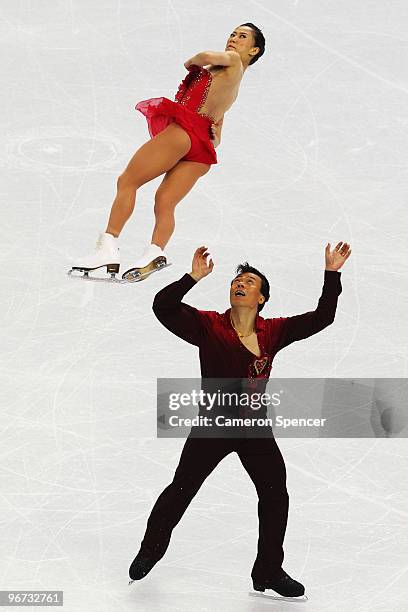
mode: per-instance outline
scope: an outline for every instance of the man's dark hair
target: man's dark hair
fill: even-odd
[[[242,264],[238,265],[236,272],[236,276],[246,273],[252,273],[260,277],[261,281],[261,287],[260,291],[263,296],[265,300],[262,304],[258,304],[258,312],[260,312],[266,303],[269,299],[270,295],[270,287],[269,282],[265,275],[255,268],[249,265],[247,261]]]
[[[264,54],[265,46],[265,38],[261,30],[254,24],[249,22],[250,23],[245,23],[240,26],[246,26],[251,28],[254,32],[255,43],[254,46],[259,48],[259,52],[253,57],[249,63],[249,65],[254,63]]]

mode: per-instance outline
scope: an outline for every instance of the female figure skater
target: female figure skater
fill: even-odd
[[[97,242],[96,250],[93,254],[80,259],[72,266],[72,270],[88,271],[104,267],[113,277],[119,271],[120,261],[117,239],[134,209],[137,189],[160,175],[165,175],[155,195],[155,224],[150,244],[131,269],[121,276],[128,280],[140,280],[167,263],[164,249],[174,231],[175,223],[174,213],[176,205],[186,196],[198,179],[209,171],[211,165],[217,163],[215,148],[219,143],[224,114],[230,108],[237,97],[240,83],[246,68],[264,54],[265,40],[261,31],[253,23],[245,23],[236,28],[229,37],[224,52],[205,51],[197,54],[185,62],[184,66],[189,72],[179,87],[174,102],[164,97],[146,100],[138,103],[135,108],[145,115],[151,139],[137,151],[117,181],[117,194],[112,206],[106,232],[101,234]]]

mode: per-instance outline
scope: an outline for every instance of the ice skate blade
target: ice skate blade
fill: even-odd
[[[100,269],[105,268],[108,273],[113,274],[119,273],[120,264],[118,263],[110,263],[106,264],[105,262],[105,264],[98,266],[94,267],[90,267],[72,266],[71,270],[73,271],[77,271],[81,272],[88,273],[91,271],[100,270]]]
[[[305,595],[297,597],[290,597],[280,596],[279,594],[273,593],[269,594],[264,592],[256,591],[250,591],[249,594],[250,596],[261,597],[267,599],[274,600],[272,601],[294,602],[299,603],[308,601],[308,597]]]
[[[111,276],[109,278],[108,276],[104,277],[90,276],[88,271],[85,270],[81,275],[80,270],[71,269],[67,273],[70,278],[78,279],[95,282],[99,282],[118,283],[122,284],[130,282],[125,280],[116,278],[114,273],[111,273]]]
[[[171,263],[167,263],[165,256],[161,256],[154,259],[151,263],[144,267],[137,268],[137,267],[129,269],[126,272],[122,274],[122,279],[128,282],[138,282],[145,279],[153,273],[161,270],[171,265]]]

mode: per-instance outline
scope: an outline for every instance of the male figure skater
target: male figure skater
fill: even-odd
[[[191,272],[162,289],[155,297],[153,309],[156,316],[165,327],[184,340],[199,347],[202,378],[268,379],[275,354],[293,342],[310,336],[322,330],[333,322],[339,296],[342,290],[339,270],[351,253],[349,244],[340,241],[332,251],[327,244],[325,251],[325,268],[323,289],[316,310],[295,316],[265,319],[258,315],[269,298],[269,284],[264,274],[247,264],[240,265],[230,287],[230,308],[223,313],[199,310],[182,302],[184,295],[198,282],[210,273],[215,266],[205,246],[198,248],[194,254]],[[254,484],[258,495],[259,534],[257,555],[251,574],[255,591],[272,589],[284,597],[303,597],[305,589],[303,585],[289,577],[282,568],[283,556],[283,545],[288,513],[288,494],[286,488],[286,471],[282,456],[273,436],[265,438],[196,438],[191,432],[186,441],[172,483],[161,493],[151,512],[140,550],[129,569],[130,580],[138,580],[144,577],[164,554],[168,546],[172,532],[205,479],[226,455],[235,450]]]

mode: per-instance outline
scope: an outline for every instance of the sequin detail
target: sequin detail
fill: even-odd
[[[270,364],[268,355],[264,355],[263,357],[257,358],[249,365],[248,372],[248,377],[250,380],[259,378],[263,378],[268,377],[269,373],[269,364]]]
[[[208,75],[208,76],[205,87],[202,94],[201,102],[197,111],[201,115],[200,111],[201,109],[205,104],[212,81],[212,74],[208,71],[206,71]],[[205,116],[209,118],[209,115],[204,115],[203,113],[203,116]]]
[[[212,81],[212,74],[206,69],[193,66],[188,74],[179,86],[175,98],[176,102],[197,113],[214,123],[215,119],[211,116],[204,113],[200,113],[201,109],[205,104]]]
[[[149,133],[152,138],[162,131],[172,122],[178,123],[189,135],[191,142],[191,148],[182,159],[186,161],[192,161],[211,165],[217,163],[217,158],[214,146],[211,124],[215,122],[213,118],[203,113],[198,112],[205,103],[212,78],[211,72],[198,66],[192,66],[183,81],[179,86],[174,101],[164,97],[150,99],[139,102],[135,108],[145,116],[148,124]]]

